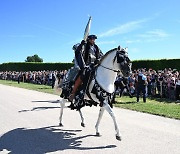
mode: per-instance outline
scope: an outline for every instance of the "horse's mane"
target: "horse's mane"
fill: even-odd
[[[115,49],[112,49],[105,53],[105,55],[103,55],[100,61],[101,64],[102,62],[109,54],[115,50],[119,49],[117,48],[113,48]]]

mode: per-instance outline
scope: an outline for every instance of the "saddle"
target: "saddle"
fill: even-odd
[[[67,99],[70,95],[72,91],[74,84],[74,83],[79,75],[80,75],[83,82],[82,84],[77,91],[75,95],[75,99],[77,99],[77,98],[82,100],[83,99],[86,92],[86,90],[87,90],[91,80],[94,78],[95,67],[93,66],[89,66],[84,68],[83,72],[80,72],[80,70],[74,67],[69,70],[68,71],[63,80],[62,89],[63,90],[60,96],[61,97]]]

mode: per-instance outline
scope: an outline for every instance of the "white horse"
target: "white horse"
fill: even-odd
[[[128,57],[127,50],[127,48],[124,49],[119,46],[120,47],[111,50],[106,53],[102,58],[100,62],[95,71],[95,75],[94,79],[91,80],[85,94],[84,99],[86,101],[90,100],[95,102],[99,104],[101,104],[99,114],[96,125],[95,124],[96,134],[98,136],[100,136],[99,129],[99,125],[103,115],[105,109],[110,115],[114,123],[116,134],[116,138],[117,140],[121,140],[121,134],[118,127],[115,116],[112,109],[110,104],[112,100],[112,96],[114,95],[115,88],[114,83],[118,74],[118,72],[127,77],[130,74],[131,70],[131,63]],[[61,107],[59,121],[60,119],[59,125],[63,127],[62,122],[63,110],[65,106],[65,102],[66,100],[62,98],[60,101]],[[84,123],[84,119],[81,111],[79,108],[79,113],[81,117],[81,126],[85,127]],[[93,90],[97,91],[97,93],[92,93]]]

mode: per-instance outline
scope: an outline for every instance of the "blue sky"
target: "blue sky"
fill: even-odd
[[[75,1],[63,0],[0,0],[0,63],[13,61],[12,62],[24,61],[27,56],[37,54],[44,59],[44,62],[71,62],[74,56],[72,49],[72,46],[82,40],[85,27],[88,19],[88,15],[92,15],[92,23],[90,33],[98,35],[98,39],[96,42],[104,53],[111,49],[120,45],[123,47],[128,47],[129,56],[131,60],[138,59],[148,59],[171,58],[180,58],[180,10],[179,8],[180,4],[179,0],[115,0],[79,0]]]

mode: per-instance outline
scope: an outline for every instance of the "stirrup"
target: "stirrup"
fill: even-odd
[[[72,103],[74,98],[74,95],[72,94],[68,97],[68,101]]]

